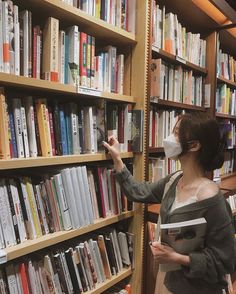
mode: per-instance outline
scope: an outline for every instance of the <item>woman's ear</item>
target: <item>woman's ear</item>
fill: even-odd
[[[201,146],[200,142],[196,140],[197,141],[191,141],[187,144],[189,144],[189,148],[188,151],[191,152],[195,152],[200,150]]]

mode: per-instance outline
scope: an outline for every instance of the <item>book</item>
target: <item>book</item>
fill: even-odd
[[[204,217],[195,219],[181,222],[165,224],[160,224],[161,243],[166,244],[173,248],[177,252],[181,254],[188,254],[191,252],[202,249],[204,245],[205,236],[207,224],[206,220]],[[160,264],[160,271],[167,271],[176,270],[181,267],[177,264]]]

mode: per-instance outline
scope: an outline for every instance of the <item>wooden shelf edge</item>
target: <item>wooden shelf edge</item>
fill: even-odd
[[[78,229],[74,229],[69,231],[61,231],[50,234],[45,235],[39,238],[32,240],[28,240],[23,243],[4,249],[7,257],[7,261],[13,260],[20,257],[34,252],[53,245],[79,236],[96,230],[108,225],[110,225],[125,219],[131,218],[134,214],[132,210],[118,215],[112,216],[102,219],[95,220],[94,224],[89,225]]]
[[[100,19],[90,15],[79,9],[70,5],[69,5],[62,1],[56,0],[28,0],[31,5],[35,6],[36,4],[41,7],[50,12],[51,15],[57,18],[65,20],[65,19],[78,22],[76,24],[82,24],[87,27],[89,33],[93,33],[94,36],[106,36],[107,38],[111,37],[120,41],[123,43],[135,44],[137,43],[136,39],[135,34],[114,26]]]
[[[117,275],[110,277],[112,278],[107,280],[103,283],[99,284],[98,283],[95,289],[84,293],[89,294],[99,294],[113,286],[124,279],[132,275],[132,271],[131,268],[127,268],[129,269],[122,269]]]
[[[95,91],[92,89],[88,89],[87,94],[86,92],[78,93],[76,87],[71,85],[63,84],[56,82],[52,82],[40,79],[32,78],[4,73],[0,73],[0,86],[8,86],[21,88],[26,89],[38,90],[51,92],[65,94],[77,95],[81,97],[85,96],[88,97],[92,96],[104,98],[109,100],[113,100],[122,102],[135,103],[134,97],[132,96],[114,93],[105,92],[101,92],[97,91],[97,96]]]
[[[23,168],[37,167],[57,165],[84,163],[89,162],[98,161],[111,160],[111,156],[108,154],[102,153],[99,153],[95,154],[87,154],[75,155],[59,156],[47,157],[25,158],[21,158],[5,160],[5,159],[0,160],[0,170],[18,169]],[[133,153],[131,152],[124,152],[120,154],[123,159],[124,159],[133,157]]]
[[[236,172],[232,172],[221,176],[221,181],[227,180],[228,179],[232,177],[235,177],[236,179]]]
[[[217,77],[217,82],[220,83],[224,83],[231,87],[236,88],[236,82],[226,79],[223,77]]]
[[[217,113],[216,111],[215,115],[216,117],[226,119],[231,119],[236,120],[236,116],[234,116],[229,114],[221,113]]]
[[[187,109],[199,111],[206,111],[206,108],[204,107],[192,105],[179,102],[168,100],[161,99],[159,98],[154,97],[152,98],[156,100],[155,101],[151,101],[151,104],[154,105],[159,105],[171,107],[176,108],[183,109]]]
[[[163,153],[164,151],[164,147],[149,147],[148,150],[149,153]]]
[[[208,71],[207,69],[194,64],[188,61],[181,58],[178,58],[177,56],[165,51],[165,50],[157,48],[158,47],[152,46],[152,50],[154,54],[155,54],[161,58],[166,60],[172,63],[177,64],[194,71],[195,72],[202,75],[206,76]]]

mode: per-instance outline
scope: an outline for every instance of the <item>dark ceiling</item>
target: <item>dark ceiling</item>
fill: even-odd
[[[226,0],[231,7],[236,11],[236,0]],[[236,20],[235,19],[235,21],[236,21]]]

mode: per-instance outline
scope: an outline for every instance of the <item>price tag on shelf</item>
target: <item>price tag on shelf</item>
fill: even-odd
[[[89,88],[88,88],[77,86],[77,93],[82,94],[93,96],[97,96],[101,97],[101,91]]]
[[[154,45],[152,46],[152,50],[158,53],[159,53],[159,47],[158,47]]]
[[[0,264],[3,264],[7,262],[7,254],[5,250],[1,249],[0,250]]]
[[[186,60],[181,57],[177,56],[176,55],[176,60],[184,64],[186,64]]]

